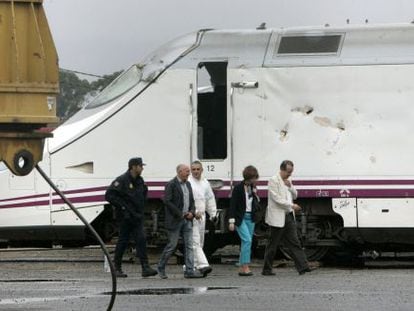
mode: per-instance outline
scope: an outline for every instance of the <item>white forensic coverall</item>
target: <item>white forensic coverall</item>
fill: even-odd
[[[210,185],[206,178],[202,178],[198,180],[190,176],[189,181],[191,184],[194,198],[195,202],[195,207],[196,213],[200,212],[203,216],[198,220],[194,218],[193,223],[193,241],[194,263],[194,268],[199,269],[209,266],[207,259],[203,251],[204,240],[206,219],[206,212],[209,214],[210,218],[216,217],[217,211],[216,203],[214,194]]]

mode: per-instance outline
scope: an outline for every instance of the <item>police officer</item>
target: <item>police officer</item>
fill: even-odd
[[[143,216],[144,212],[144,205],[148,191],[141,174],[145,165],[140,157],[129,159],[128,166],[128,171],[114,180],[107,190],[105,196],[106,200],[112,204],[115,208],[116,216],[119,226],[119,236],[115,251],[114,262],[117,277],[128,277],[121,269],[123,255],[128,246],[129,241],[131,234],[136,244],[136,254],[140,260],[142,268],[142,276],[147,277],[156,275],[157,271],[153,269],[149,266],[146,248],[146,239],[143,226],[144,222]]]

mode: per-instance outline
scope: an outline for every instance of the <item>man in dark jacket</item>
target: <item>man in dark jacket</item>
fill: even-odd
[[[140,260],[142,268],[142,276],[147,277],[156,275],[157,271],[153,269],[149,266],[146,248],[146,239],[143,226],[144,206],[147,194],[147,188],[141,175],[144,164],[141,158],[131,158],[128,164],[128,171],[114,180],[107,190],[105,196],[106,200],[112,204],[115,208],[116,216],[119,226],[119,238],[115,250],[114,263],[116,270],[117,277],[128,277],[121,269],[123,255],[128,246],[129,241],[131,234],[136,244],[136,255]]]
[[[167,278],[165,271],[166,264],[176,248],[180,234],[183,238],[184,243],[185,267],[184,278],[198,278],[203,277],[198,270],[194,270],[194,263],[192,234],[193,220],[195,213],[195,205],[191,185],[188,181],[190,170],[189,166],[181,164],[177,166],[177,176],[167,183],[165,190],[165,195],[164,199],[165,207],[165,226],[168,231],[168,242],[162,253],[161,257],[158,264],[158,274],[163,279]]]

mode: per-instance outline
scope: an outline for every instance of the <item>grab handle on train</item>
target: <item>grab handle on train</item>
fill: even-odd
[[[257,81],[243,81],[239,82],[232,82],[231,85],[234,88],[238,88],[249,89],[258,88],[259,84],[259,82]]]

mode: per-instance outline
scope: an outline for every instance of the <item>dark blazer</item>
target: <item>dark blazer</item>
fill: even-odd
[[[246,212],[246,199],[244,187],[244,182],[241,182],[234,187],[232,193],[230,203],[229,218],[235,218],[235,226],[240,226]],[[252,220],[254,217],[255,207],[257,202],[259,201],[258,197],[254,194],[253,187],[251,188],[253,197],[252,210]]]
[[[177,177],[175,177],[166,184],[165,189],[165,194],[164,198],[165,208],[165,228],[169,230],[173,230],[177,228],[183,218],[183,207],[184,201],[183,192],[179,181]],[[195,216],[195,206],[193,194],[191,185],[188,181],[185,183],[189,191],[189,211]]]

